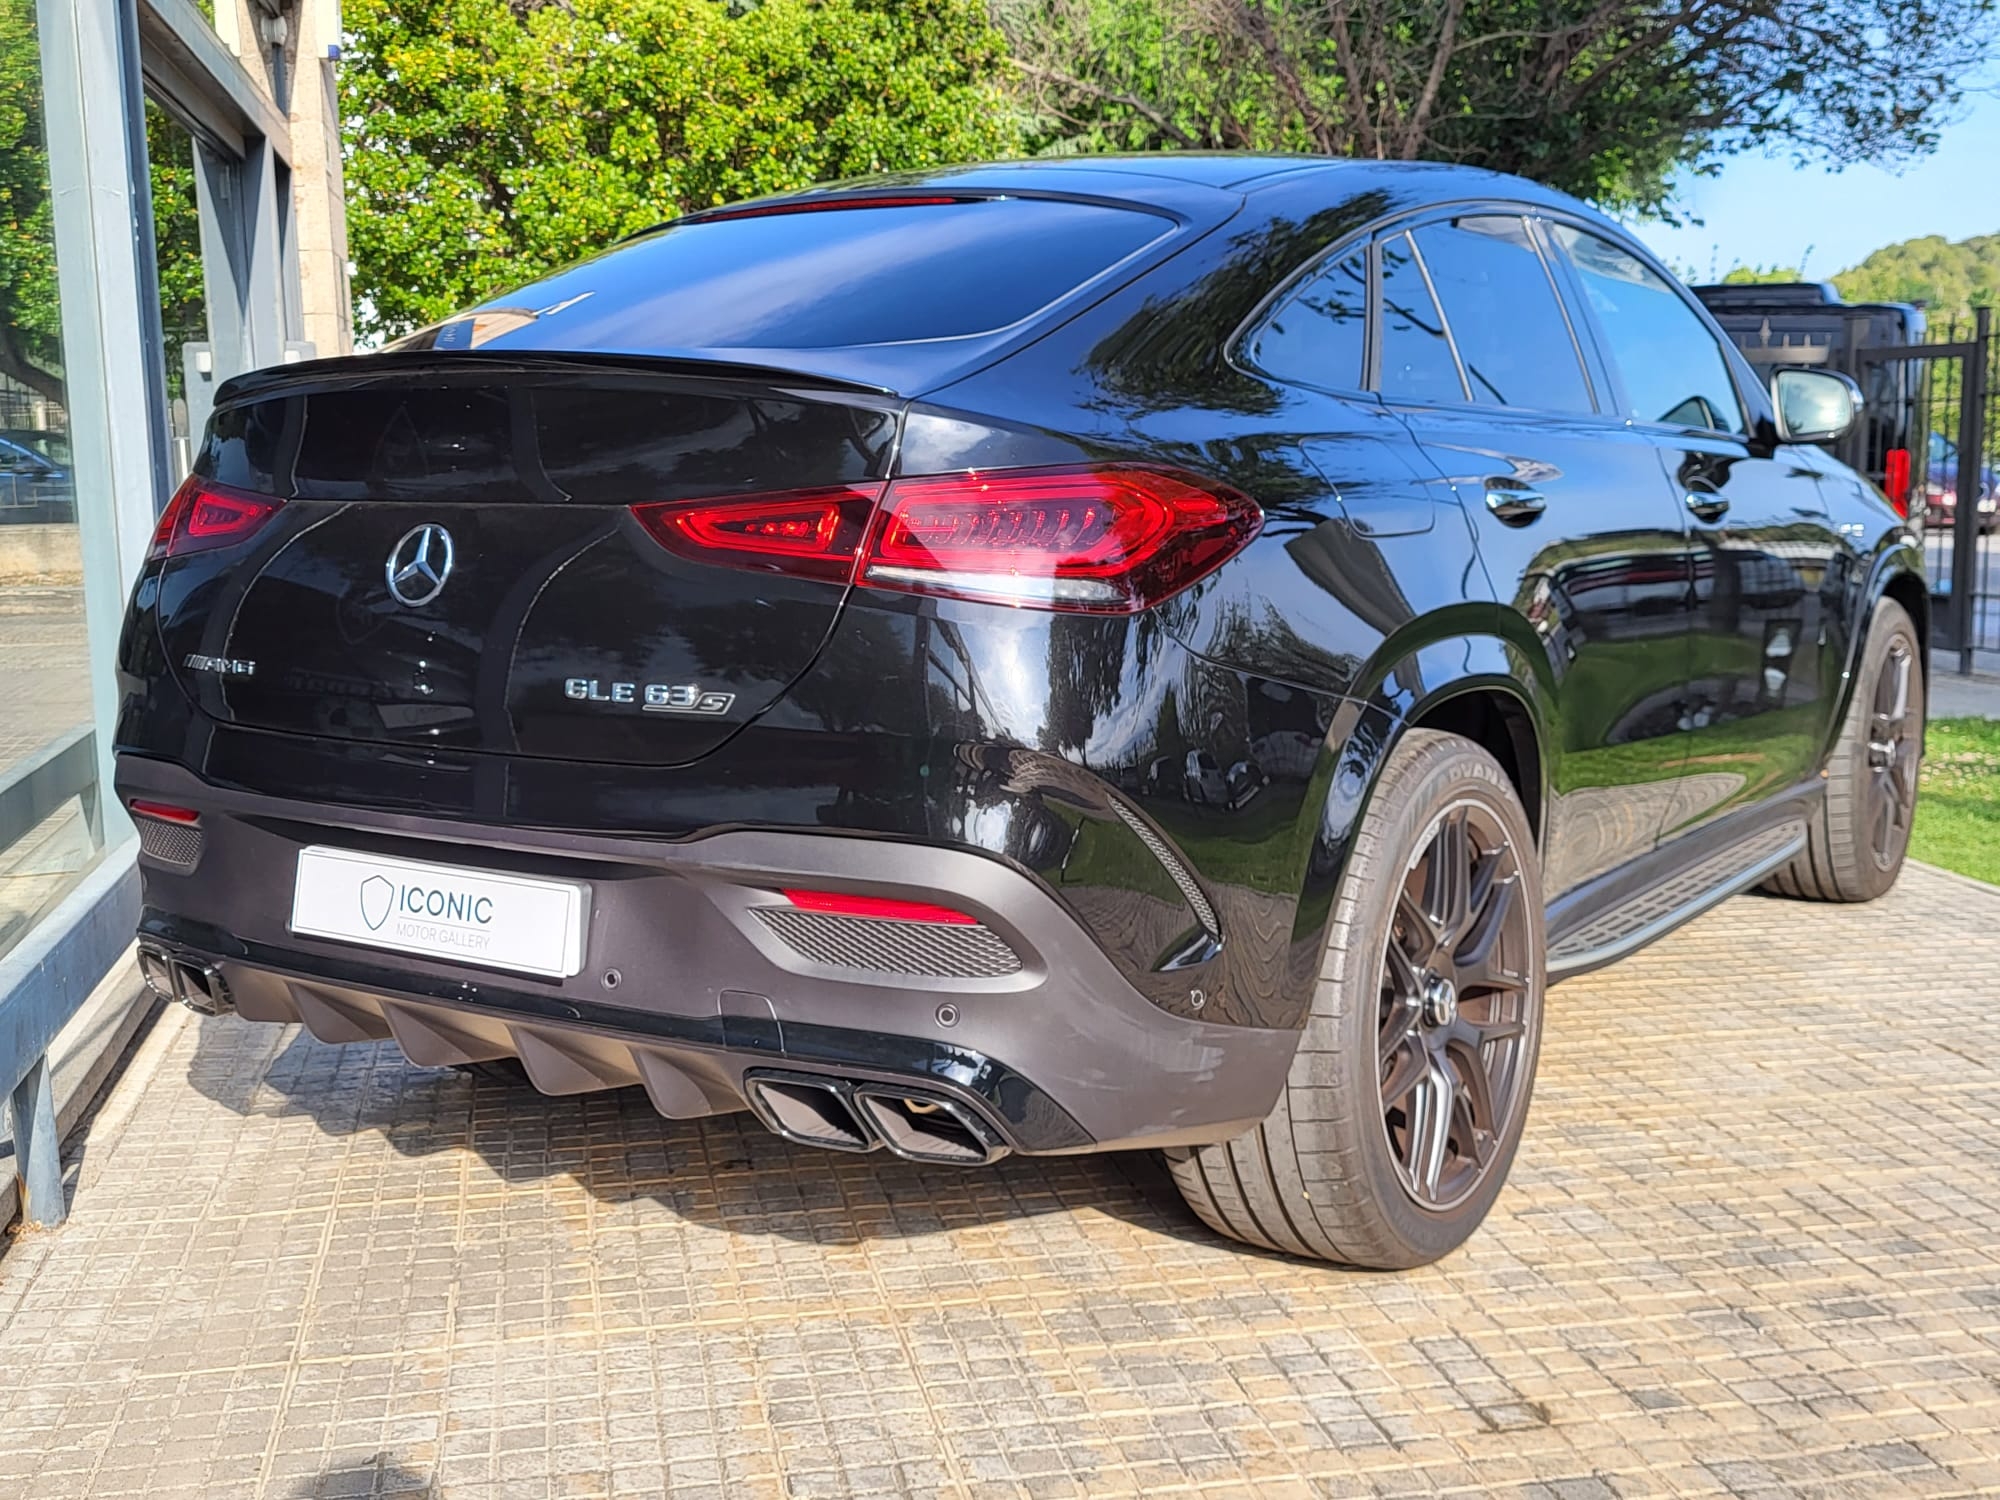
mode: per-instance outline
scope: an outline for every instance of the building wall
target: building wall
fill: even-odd
[[[255,81],[284,111],[290,126],[292,190],[304,337],[320,356],[352,352],[353,342],[337,83],[337,55],[341,40],[340,0],[215,0],[215,32]]]

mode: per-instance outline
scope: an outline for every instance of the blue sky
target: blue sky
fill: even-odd
[[[1957,122],[1944,128],[1939,150],[1898,173],[1863,165],[1835,174],[1818,165],[1796,166],[1789,158],[1737,157],[1726,163],[1720,177],[1688,179],[1680,183],[1679,210],[1705,222],[1677,228],[1644,223],[1633,226],[1650,247],[1673,267],[1703,281],[1737,264],[1797,266],[1811,246],[1804,268],[1808,279],[1823,279],[1854,265],[1883,244],[1935,233],[1952,240],[2000,231],[2000,98],[1988,93],[1967,101]]]

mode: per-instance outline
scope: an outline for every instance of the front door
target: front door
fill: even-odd
[[[1556,224],[1552,236],[1573,270],[1625,416],[1655,449],[1672,495],[1687,518],[1692,599],[1691,668],[1679,716],[1687,757],[1680,792],[1661,833],[1675,838],[1814,775],[1839,693],[1850,626],[1844,612],[1850,554],[1823,502],[1815,467],[1807,456],[1777,444],[1766,420],[1756,432],[1722,345],[1683,292],[1627,249],[1587,230]]]

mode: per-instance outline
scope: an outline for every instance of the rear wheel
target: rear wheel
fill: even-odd
[[[1421,730],[1409,732],[1392,754],[1357,834],[1330,916],[1327,949],[1302,1040],[1284,1090],[1267,1121],[1233,1142],[1167,1152],[1175,1181],[1198,1215],[1219,1232],[1264,1247],[1365,1267],[1407,1269],[1450,1253],[1476,1230],[1503,1185],[1521,1136],[1538,1055],[1544,976],[1543,897],[1531,829],[1516,792],[1498,763],[1479,746],[1456,736]]]
[[[1917,633],[1905,609],[1886,597],[1877,603],[1841,733],[1827,764],[1824,802],[1809,822],[1807,847],[1767,882],[1767,888],[1783,894],[1824,901],[1853,902],[1870,900],[1886,892],[1900,875],[1912,829],[1925,722],[1925,687]]]

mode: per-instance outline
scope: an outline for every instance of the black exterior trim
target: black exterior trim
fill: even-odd
[[[528,1020],[578,1026],[686,1048],[731,1053],[760,1063],[785,1062],[836,1071],[857,1069],[958,1090],[979,1102],[1002,1122],[1012,1146],[1028,1151],[1053,1152],[1087,1148],[1095,1142],[1074,1119],[1035,1085],[1002,1062],[969,1049],[911,1037],[737,1015],[690,1017],[645,1012],[468,981],[458,982],[342,958],[297,953],[280,946],[238,938],[211,925],[173,916],[148,906],[138,924],[138,936],[180,953],[245,964],[270,973],[307,982],[330,982],[373,993]]]

